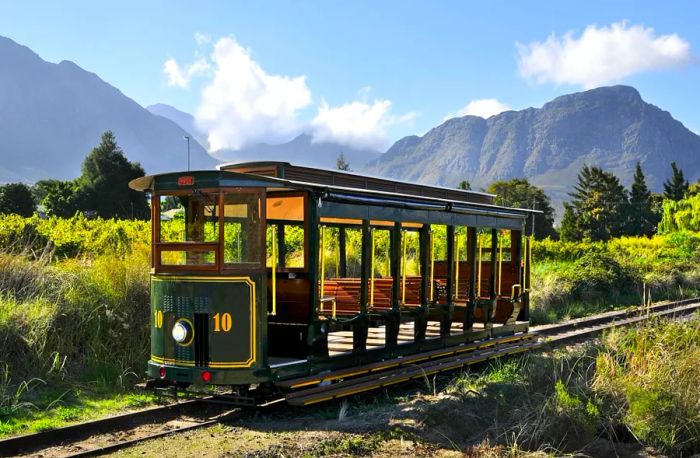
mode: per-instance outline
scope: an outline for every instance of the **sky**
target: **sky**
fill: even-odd
[[[538,107],[557,96],[604,85],[621,84],[636,86],[645,100],[667,110],[690,129],[700,134],[700,3],[696,1],[477,1],[214,1],[71,1],[0,0],[0,34],[31,48],[48,62],[69,60],[96,74],[143,106],[162,102],[194,115],[212,150],[238,149],[257,142],[281,143],[305,131],[317,141],[331,140],[350,145],[384,150],[394,141],[406,135],[422,135],[449,117],[470,114],[487,117],[504,110]]]

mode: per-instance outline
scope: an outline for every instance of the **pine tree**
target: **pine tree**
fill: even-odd
[[[664,194],[665,198],[676,201],[683,199],[689,188],[689,183],[685,180],[682,169],[678,168],[675,162],[671,162],[672,171],[672,175],[670,179],[664,182]]]
[[[577,240],[581,238],[587,238],[594,241],[606,240],[625,233],[629,203],[626,190],[620,183],[616,176],[597,167],[584,166],[578,176],[578,182],[570,196],[572,200],[568,203],[569,213],[565,212],[566,222],[569,227],[562,229],[562,238],[566,240]]]
[[[337,170],[346,171],[350,171],[350,165],[346,160],[344,155],[345,154],[341,152],[336,161],[336,168]]]
[[[139,163],[130,163],[117,143],[112,131],[107,131],[102,135],[100,144],[87,156],[82,165],[82,173],[78,181],[79,186],[84,194],[81,204],[83,210],[96,211],[99,216],[106,218],[116,217],[127,218],[147,218],[149,214],[149,208],[144,194],[130,189],[127,184],[133,179],[144,176],[144,171]]]
[[[644,174],[639,162],[637,162],[629,199],[630,206],[628,234],[633,235],[642,235],[649,236],[653,234],[658,220],[652,209],[652,196],[650,191],[647,186]]]
[[[566,202],[564,204],[564,212],[559,230],[559,234],[562,240],[572,241],[581,240],[583,236],[576,222],[576,218],[572,206]]]

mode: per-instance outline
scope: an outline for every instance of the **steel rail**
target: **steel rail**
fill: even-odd
[[[232,406],[218,405],[209,402],[209,398],[200,398],[146,409],[101,419],[78,423],[60,428],[0,440],[0,456],[14,456],[22,454],[36,456],[40,451],[48,449],[76,444],[95,436],[107,435],[140,427],[155,424],[159,422],[163,424],[190,415],[195,418],[206,407],[214,412],[230,410]],[[119,449],[148,439],[191,430],[211,425],[222,420],[218,414],[199,421],[193,418],[186,420],[194,424],[172,429],[162,430],[150,435],[146,434],[141,437],[91,449],[73,452],[66,452],[66,456],[95,456]]]

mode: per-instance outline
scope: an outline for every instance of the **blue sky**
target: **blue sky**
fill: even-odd
[[[444,121],[446,115],[511,108],[538,106],[559,95],[599,85],[622,83],[638,87],[644,99],[665,109],[691,129],[700,133],[700,3],[691,1],[641,2],[494,1],[490,2],[436,1],[310,1],[304,2],[164,1],[118,2],[74,1],[49,2],[0,0],[0,34],[27,46],[49,61],[71,60],[98,75],[144,106],[161,102],[195,114],[214,147],[234,148],[258,141],[282,141],[302,130],[311,130],[320,138],[380,148],[405,135],[422,133]],[[465,109],[472,100],[496,99],[490,102]],[[602,68],[600,75],[591,68]]]

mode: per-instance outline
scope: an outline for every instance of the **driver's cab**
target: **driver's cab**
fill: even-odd
[[[269,355],[278,352],[284,357],[298,359],[306,356],[306,330],[310,311],[306,225],[306,192],[287,188],[278,180],[224,171],[204,171],[167,174],[141,178],[131,182],[131,188],[151,192],[152,214],[151,351],[149,375],[179,382],[195,382],[197,377],[191,372],[205,370],[208,383],[234,384],[261,381],[268,377]],[[268,316],[271,323],[277,323],[283,336],[268,344]],[[285,292],[278,304],[270,295],[275,288]]]

